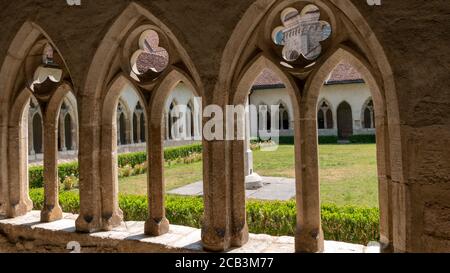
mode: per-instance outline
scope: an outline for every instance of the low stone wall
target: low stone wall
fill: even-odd
[[[150,237],[143,234],[144,228],[144,222],[127,222],[112,231],[89,234],[77,233],[75,229],[75,220],[78,215],[64,214],[64,219],[50,223],[39,223],[40,211],[33,211],[24,216],[12,219],[0,218],[0,253],[16,252],[23,253],[68,253],[72,251],[67,249],[70,242],[75,242],[80,245],[80,253],[204,253],[201,241],[201,230],[193,228],[171,225],[169,233],[158,237]],[[250,234],[250,239],[246,246],[229,251],[233,253],[294,253],[294,237],[277,237],[266,235],[260,235]],[[364,246],[344,243],[326,241],[324,251],[332,253],[362,253],[368,251]]]

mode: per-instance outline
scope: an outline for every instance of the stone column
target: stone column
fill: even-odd
[[[9,169],[9,175],[8,180],[9,184],[8,188],[9,202],[7,206],[7,218],[13,218],[24,215],[33,209],[33,203],[29,197],[28,170],[28,159],[27,142],[28,128],[27,115],[24,115],[18,118],[17,122],[9,126],[8,135],[8,155],[9,161],[8,165]],[[25,114],[28,110],[28,107],[25,107]]]
[[[262,187],[262,178],[258,174],[254,172],[253,167],[253,153],[251,149],[251,136],[250,123],[250,119],[249,98],[246,102],[245,123],[245,140],[244,144],[245,156],[245,176],[246,174],[245,180],[246,190],[252,190],[257,189]]]
[[[110,230],[122,223],[123,219],[123,213],[119,206],[119,193],[118,170],[117,162],[118,152],[118,148],[117,141],[118,135],[117,125],[115,116],[116,112],[112,111],[111,115],[114,116],[107,119],[103,119],[101,129],[102,127],[101,138],[102,140],[101,145],[100,160],[101,174],[102,216],[102,230]]]
[[[300,120],[295,129],[295,151],[296,161],[295,159],[296,176],[297,230],[295,239],[296,241],[296,252],[306,252],[310,253],[321,252],[324,250],[324,237],[321,222],[320,191],[319,176],[317,125],[317,119],[313,117],[304,117],[308,105],[300,105]]]
[[[44,143],[43,147],[44,161],[44,206],[41,212],[41,222],[50,222],[58,220],[62,218],[62,210],[59,204],[59,197],[58,199],[59,189],[58,164],[58,145],[57,141],[58,129],[57,123],[59,119],[59,114],[55,120],[53,120],[52,116],[43,106],[43,119]],[[64,127],[62,127],[60,131],[64,131]]]
[[[80,108],[78,113],[79,121],[79,152],[78,156],[80,180],[79,182],[80,204],[80,214],[76,221],[76,231],[86,233],[98,231],[102,229],[102,194],[100,166],[101,149],[100,134],[101,124],[98,119],[101,114],[93,109],[100,109],[100,102],[91,97],[86,96],[79,99]]]
[[[145,234],[152,236],[159,236],[169,232],[169,222],[166,217],[165,212],[165,192],[164,169],[164,153],[162,136],[163,138],[163,132],[162,119],[156,126],[152,126],[151,122],[151,118],[147,118],[148,139],[147,143],[148,165],[148,196],[149,216],[145,224]],[[149,109],[147,116],[151,117],[151,109]]]

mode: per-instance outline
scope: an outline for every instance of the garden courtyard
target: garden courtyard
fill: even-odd
[[[332,145],[319,145],[320,161],[321,202],[325,204],[334,204],[339,206],[354,205],[362,207],[378,207],[378,190],[376,156],[376,144],[358,144],[342,145],[334,144]],[[271,152],[265,152],[260,150],[254,151],[254,169],[260,176],[267,177],[294,178],[294,145],[281,145],[277,151]],[[202,180],[202,161],[197,161],[192,163],[178,162],[167,162],[165,169],[166,190],[170,191]],[[126,177],[119,179],[120,194],[147,195],[147,174]]]

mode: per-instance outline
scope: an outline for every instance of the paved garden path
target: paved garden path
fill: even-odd
[[[268,200],[278,200],[282,201],[289,200],[295,198],[296,193],[295,184],[295,179],[286,178],[270,177],[263,177],[263,182],[264,186],[262,188],[255,190],[247,190],[246,193],[247,198],[251,199]],[[182,195],[195,196],[203,196],[203,182],[197,182],[174,190],[167,192],[170,194]]]

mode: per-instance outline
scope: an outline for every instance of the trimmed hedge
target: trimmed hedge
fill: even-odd
[[[334,136],[319,136],[318,139],[319,144],[337,144],[338,142],[338,137]],[[294,145],[294,137],[292,136],[283,136],[279,138],[279,143],[282,145]]]
[[[379,210],[375,208],[361,208],[353,206],[339,207],[332,205],[322,205],[322,224],[325,237],[328,240],[340,241],[367,245],[371,241],[379,241]],[[294,236],[296,223],[296,206],[295,201],[266,201],[248,200],[247,205],[247,219],[250,232],[267,234],[275,236]],[[174,224],[200,228],[203,211],[203,201],[201,197],[185,197],[168,195],[166,199],[166,214],[170,222]],[[126,221],[145,221],[147,217],[147,198],[144,196],[120,195],[119,204],[123,212]],[[79,207],[78,192],[61,192],[60,197],[60,202],[64,212],[78,213]],[[42,209],[44,198],[42,189],[34,189],[29,192],[34,204],[36,210]]]
[[[374,135],[355,135],[351,137],[350,137],[349,141],[354,144],[371,144],[376,143],[376,136]],[[319,136],[318,139],[319,144],[337,144],[338,142],[338,137],[336,136]],[[282,145],[294,145],[294,137],[292,136],[283,136],[279,138],[279,143]]]
[[[164,157],[166,161],[172,161],[181,158],[186,157],[194,153],[201,153],[203,149],[202,144],[198,143],[200,144],[195,144],[183,146],[166,148],[164,151]],[[134,167],[139,164],[146,162],[147,158],[146,152],[137,152],[133,153],[123,154],[119,155],[118,160],[119,168],[127,165]]]
[[[371,144],[376,143],[376,136],[374,135],[355,135],[350,138],[350,142],[356,144]]]
[[[166,161],[172,161],[181,158],[187,157],[194,153],[202,153],[203,149],[203,148],[202,144],[192,144],[194,145],[190,145],[178,147],[174,147],[166,148],[164,152],[164,156]]]
[[[42,166],[37,166],[33,167],[29,167],[29,183],[31,188],[39,188],[43,187],[43,172],[44,170]],[[60,181],[63,181],[65,177],[73,175],[77,177],[79,177],[78,163],[76,162],[72,162],[74,163],[67,163],[58,165],[58,175],[60,179]]]
[[[164,154],[165,160],[170,161],[180,158],[186,157],[194,153],[202,153],[202,144],[194,144],[185,146],[175,147],[165,149]],[[146,152],[134,152],[136,153],[122,154],[118,155],[118,166],[122,168],[127,165],[133,168],[137,165],[141,164],[146,162],[147,158]],[[43,188],[43,166],[35,166],[29,168],[29,183],[31,188]],[[68,163],[58,165],[58,174],[61,182],[65,177],[73,175],[79,179],[79,173],[78,162]]]

